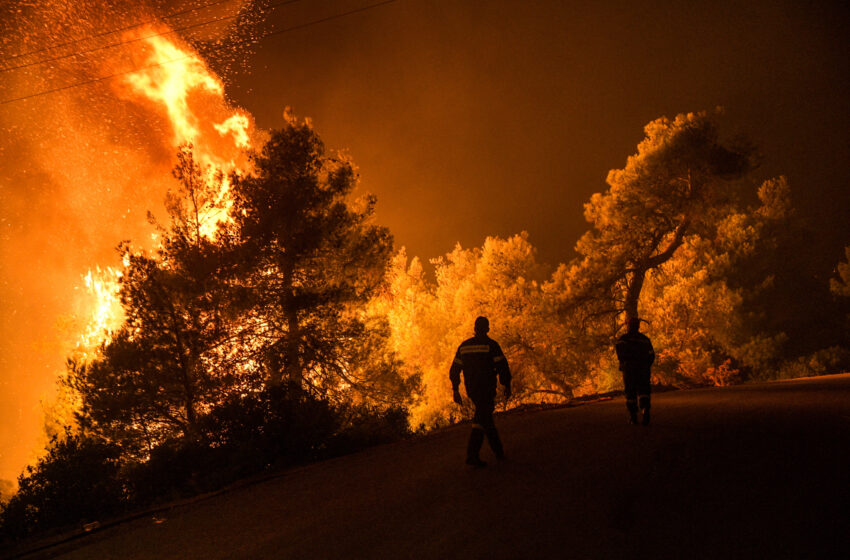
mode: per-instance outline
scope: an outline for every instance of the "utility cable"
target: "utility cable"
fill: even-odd
[[[157,67],[182,61],[197,56],[195,53],[192,54],[151,65],[96,78],[45,91],[16,98],[0,101],[0,105],[10,104],[11,103],[70,89],[108,80],[120,76],[139,72]],[[366,11],[399,1],[397,0],[386,0],[384,1],[312,21],[271,32],[265,35],[258,40],[261,41],[271,36],[293,31],[301,29],[357,13]]]
[[[145,21],[111,30],[98,33],[77,39],[49,46],[35,50],[17,54],[3,58],[0,58],[0,62],[7,62],[21,57],[48,51],[112,34],[164,20],[211,7],[221,4],[234,1],[235,0],[219,0],[200,6],[171,13]]]
[[[172,29],[168,31],[156,33],[124,41],[115,42],[107,45],[92,48],[34,62],[27,63],[0,69],[0,73],[44,64],[55,61],[77,57],[99,51],[152,38],[178,33],[178,32],[205,26],[224,21],[237,19],[239,14],[236,15],[223,17]],[[302,1],[300,0],[287,0],[269,6],[269,9],[273,9]]]
[[[321,23],[357,13],[373,9],[378,7],[396,2],[398,0],[386,0],[384,1],[373,4],[363,7],[355,9],[339,14],[326,17],[303,24],[298,25],[271,32],[263,36],[260,40],[264,40],[269,37],[275,35],[296,30]]]

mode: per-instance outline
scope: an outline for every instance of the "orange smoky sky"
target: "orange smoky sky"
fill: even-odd
[[[294,29],[268,37],[256,46],[210,62],[224,77],[228,99],[254,117],[258,128],[279,127],[284,106],[311,118],[328,147],[348,150],[360,169],[362,189],[378,195],[378,218],[411,253],[428,259],[451,250],[455,244],[478,246],[487,235],[510,235],[526,229],[542,260],[553,264],[571,259],[575,241],[586,228],[581,208],[592,193],[604,190],[608,169],[621,167],[642,137],[643,125],[660,116],[723,106],[731,128],[752,138],[763,152],[762,176],[788,175],[800,213],[818,228],[809,245],[822,274],[828,274],[849,243],[850,63],[846,33],[850,19],[845,3],[776,1],[653,2],[402,0],[320,23],[303,25],[375,3],[367,0],[304,0],[269,10],[260,30]],[[144,243],[150,233],[144,213],[161,208],[175,152],[165,123],[146,108],[123,100],[112,85],[105,83],[0,106],[0,189],[0,478],[13,478],[42,446],[39,400],[49,393],[62,366],[63,325],[81,308],[81,277],[90,267],[115,263],[114,245],[125,238]],[[115,2],[82,19],[81,1],[23,2],[31,35],[24,46],[12,12],[3,12],[3,53],[14,53],[50,39],[54,30],[114,28],[113,22],[210,2]],[[103,72],[96,56],[66,66],[0,75],[3,99],[66,83],[66,71]],[[206,30],[208,41],[227,29]],[[239,1],[215,9],[239,9]]]
[[[182,112],[205,116],[182,124],[199,132],[194,136],[180,131],[149,82],[165,83],[158,73],[177,68],[202,69],[203,64],[186,59],[137,74],[123,74],[128,70],[152,65],[157,55],[172,59],[182,58],[182,51],[166,48],[161,54],[146,38],[187,22],[165,21],[160,16],[184,9],[187,3],[52,1],[9,6],[3,13],[4,68],[22,66],[1,73],[0,102],[89,80],[88,85],[0,105],[0,188],[2,192],[0,224],[0,479],[13,479],[25,464],[38,456],[44,444],[42,402],[53,398],[57,376],[91,317],[95,298],[86,290],[83,278],[89,271],[119,265],[116,244],[128,238],[138,247],[150,247],[154,229],[147,221],[147,211],[162,215],[164,193],[174,183],[170,174],[178,144],[193,139],[199,152],[220,154],[219,166],[235,153],[232,133],[212,134],[214,122],[224,122],[232,113],[223,100],[223,85],[211,78],[200,79]],[[222,18],[237,12],[242,2],[219,3],[196,16],[204,20]],[[178,33],[160,37],[183,45]],[[200,40],[215,39],[215,32],[205,29]],[[92,50],[83,56],[65,56],[75,50]],[[85,39],[62,49],[61,44],[76,38]],[[55,59],[42,64],[26,65],[45,58]],[[114,74],[116,79],[96,81],[100,77]],[[122,30],[104,37],[102,30]],[[114,48],[99,48],[121,42],[127,43]],[[35,51],[32,56],[14,56]],[[53,44],[61,47],[42,51]]]

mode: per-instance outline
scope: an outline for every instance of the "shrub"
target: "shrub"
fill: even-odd
[[[294,395],[284,387],[272,387],[259,392],[230,397],[207,414],[200,423],[200,433],[194,438],[183,438],[167,441],[155,448],[147,462],[134,466],[129,476],[135,502],[142,504],[157,500],[177,498],[215,489],[235,480],[261,471],[273,465],[287,465],[307,462],[328,456],[328,442],[338,430],[340,423],[337,414],[328,403],[305,394]]]
[[[127,506],[126,496],[120,477],[119,449],[115,446],[89,437],[67,434],[62,438],[54,437],[48,447],[46,455],[39,460],[36,466],[29,466],[18,479],[19,489],[6,505],[0,515],[0,526],[4,535],[17,539],[38,530],[72,525],[100,519],[123,510]]]
[[[335,454],[342,454],[352,452],[369,446],[392,442],[406,437],[410,435],[407,410],[401,407],[395,406],[383,409],[365,404],[350,406],[338,409],[338,413],[343,417],[343,424],[331,443],[331,452]]]

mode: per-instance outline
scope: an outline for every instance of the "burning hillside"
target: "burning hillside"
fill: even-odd
[[[0,147],[3,170],[2,247],[3,274],[0,295],[4,312],[2,320],[2,368],[15,385],[4,388],[1,422],[23,425],[16,439],[28,442],[28,449],[4,440],[0,477],[11,478],[39,452],[40,412],[29,404],[50,396],[54,380],[70,350],[89,353],[120,320],[115,290],[121,267],[115,247],[124,238],[145,249],[157,244],[147,213],[162,216],[164,195],[173,183],[171,173],[178,147],[192,144],[195,158],[208,174],[228,173],[246,164],[244,153],[256,136],[250,114],[228,105],[222,80],[181,35],[213,41],[230,35],[243,2],[210,2],[179,6],[164,3],[61,1],[20,3],[4,8],[4,63],[1,99],[27,98],[2,108],[0,121],[7,132]],[[223,180],[217,201],[202,209],[208,233],[227,214],[227,180]],[[180,34],[173,29],[196,26]],[[48,96],[36,94],[59,88]],[[215,26],[196,24],[216,20]]]

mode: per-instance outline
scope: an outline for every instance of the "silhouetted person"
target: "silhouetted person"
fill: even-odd
[[[493,420],[497,380],[504,386],[505,397],[509,398],[511,394],[511,375],[507,361],[498,343],[487,336],[489,329],[489,320],[485,317],[478,317],[474,324],[475,336],[462,342],[457,351],[450,372],[454,402],[462,405],[462,399],[459,391],[460,375],[463,371],[465,389],[475,408],[472,431],[468,443],[466,463],[477,467],[487,466],[479,456],[485,435],[497,459],[504,459],[503,447]]]
[[[616,344],[616,351],[623,377],[625,389],[626,404],[630,417],[630,422],[635,425],[638,421],[637,412],[639,407],[642,414],[642,425],[647,426],[650,420],[650,371],[655,358],[655,353],[649,338],[639,331],[640,327],[640,319],[636,317],[630,317],[627,321],[627,332],[620,337]]]

